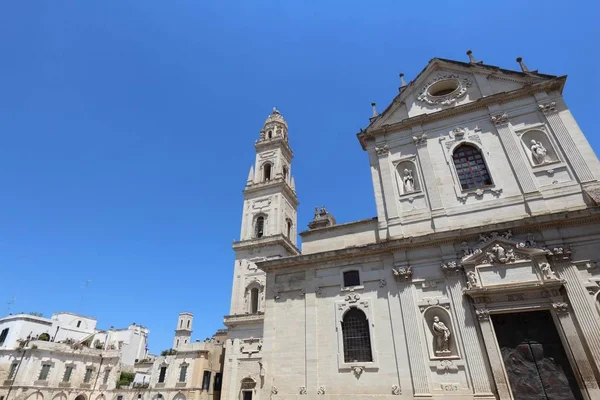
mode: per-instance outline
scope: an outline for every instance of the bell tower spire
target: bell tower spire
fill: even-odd
[[[288,125],[282,114],[275,107],[266,120],[255,143],[255,161],[249,172],[243,192],[244,200],[240,240],[233,243],[235,258],[230,312],[223,320],[228,329],[228,339],[226,346],[225,370],[232,371],[237,370],[238,360],[248,360],[248,351],[240,343],[256,343],[262,341],[263,333],[266,285],[265,273],[257,267],[256,263],[264,260],[301,254],[296,245],[297,213],[298,203],[291,166],[293,155],[288,138]],[[224,376],[223,389],[224,393],[238,393],[241,378],[233,373]],[[252,354],[257,369],[262,361],[262,352],[259,345]]]

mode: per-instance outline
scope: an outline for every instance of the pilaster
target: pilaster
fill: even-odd
[[[443,207],[442,201],[439,192],[427,145],[428,142],[426,134],[422,133],[420,126],[417,134],[413,136],[413,140],[415,143],[417,153],[422,170],[422,174],[428,196],[429,203],[432,210],[442,209]],[[413,129],[413,134],[415,134],[415,129]]]
[[[570,308],[568,304],[563,302],[552,303],[554,313],[559,322],[564,334],[564,336],[568,344],[575,362],[571,364],[578,369],[584,387],[588,392],[591,399],[600,398],[600,391],[591,365],[586,354],[570,312]]]
[[[483,307],[476,307],[475,311],[479,324],[492,373],[496,387],[497,393],[499,400],[513,400],[511,393],[508,378],[505,373],[503,359],[498,346],[492,324],[490,320],[489,310]]]
[[[378,156],[379,171],[381,176],[381,180],[383,189],[383,196],[385,201],[387,214],[388,218],[393,218],[398,216],[398,206],[393,188],[395,183],[392,177],[389,158],[389,150],[386,144],[376,147],[376,152]]]
[[[421,324],[415,299],[416,297],[416,289],[412,282],[412,273],[406,273],[396,276],[399,292],[400,306],[403,311],[404,328],[408,350],[408,355],[412,380],[414,395],[423,398],[431,397],[431,391],[428,374],[428,368],[425,362],[423,347],[420,338],[419,328]],[[409,266],[396,263],[395,264],[400,270],[412,272]]]
[[[554,262],[555,271],[561,279],[565,280],[564,286],[569,300],[573,306],[573,312],[577,320],[591,356],[592,365],[595,371],[596,376],[600,376],[600,330],[595,313],[596,311],[590,301],[590,298],[586,288],[582,285],[578,270],[576,266],[570,262],[570,257],[565,256],[559,258],[555,249]]]
[[[571,166],[580,183],[586,182],[594,180],[594,177],[588,166],[564,124],[558,112],[557,106],[555,102],[547,102],[549,103],[539,104],[539,108],[540,110],[547,120],[553,132],[567,159],[567,161]]]
[[[472,311],[472,307],[468,298],[463,294],[463,290],[466,286],[462,267],[457,269],[445,271],[447,290],[450,295],[453,306],[453,311],[456,317],[462,338],[467,364],[469,370],[475,396],[493,396],[492,391],[492,386],[489,377],[489,373],[483,356],[484,350],[481,345]]]

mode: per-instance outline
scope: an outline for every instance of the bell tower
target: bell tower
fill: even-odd
[[[175,349],[188,344],[191,342],[192,326],[193,318],[193,314],[188,312],[183,312],[179,314],[177,326],[175,332],[174,343],[172,348]]]
[[[223,320],[228,329],[228,340],[226,344],[226,353],[222,399],[234,400],[240,390],[241,380],[245,377],[236,375],[238,359],[248,359],[250,350],[252,357],[252,363],[245,362],[246,373],[258,377],[261,372],[263,330],[265,302],[265,273],[256,267],[256,263],[264,260],[301,254],[297,247],[297,210],[298,202],[291,166],[293,155],[288,139],[288,125],[282,114],[275,107],[272,113],[268,116],[255,143],[255,160],[250,169],[244,190],[244,201],[241,225],[240,240],[234,242],[235,259],[230,312]]]

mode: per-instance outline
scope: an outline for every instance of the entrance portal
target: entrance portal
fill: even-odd
[[[491,316],[494,328],[512,391],[515,400],[581,400],[582,396],[552,317],[549,311],[532,311],[528,312],[501,314],[495,314]]]

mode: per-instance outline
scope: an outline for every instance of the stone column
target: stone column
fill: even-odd
[[[491,116],[491,120],[495,125],[499,135],[500,140],[508,156],[508,159],[511,166],[523,193],[525,194],[537,191],[537,188],[534,180],[530,172],[530,167],[526,162],[519,149],[515,136],[508,127],[509,118],[507,113],[503,113],[495,116]]]
[[[499,349],[490,319],[489,311],[484,308],[476,308],[475,312],[479,321],[479,324],[483,338],[493,376],[496,386],[497,394],[500,400],[512,400],[512,396],[508,380],[508,378],[505,373],[503,359]]]
[[[418,157],[421,167],[421,171],[425,185],[431,210],[443,209],[442,201],[439,192],[436,179],[427,147],[427,135],[422,133],[412,136],[416,146]]]
[[[398,283],[400,302],[401,307],[403,311],[404,326],[410,366],[414,395],[422,397],[432,396],[428,376],[428,368],[425,361],[422,344],[420,339],[421,335],[419,330],[422,325],[415,301],[416,293],[415,287],[412,283],[412,271],[408,265],[399,266],[396,262],[395,275]]]
[[[304,384],[308,391],[316,391],[318,387],[319,368],[317,339],[318,335],[317,298],[318,287],[313,290],[307,290],[305,296],[305,371],[305,380]],[[311,271],[307,271],[307,281],[312,282],[310,274]]]
[[[553,264],[556,272],[561,279],[565,280],[564,286],[569,300],[573,307],[573,311],[592,357],[593,366],[597,375],[600,373],[600,327],[595,316],[596,310],[591,302],[587,290],[582,284],[577,267],[570,262],[570,251],[561,249],[560,250],[554,249]]]
[[[568,304],[563,302],[552,303],[554,312],[558,319],[561,326],[575,362],[575,367],[578,369],[585,388],[588,392],[591,399],[600,398],[600,391],[592,368],[584,349],[574,322],[571,316]]]
[[[483,395],[492,396],[492,388],[484,355],[484,351],[480,343],[480,339],[478,336],[472,312],[472,307],[469,300],[463,293],[463,288],[466,286],[462,267],[457,263],[453,262],[445,265],[447,268],[443,268],[446,278],[447,290],[451,297],[454,315],[461,333],[467,365],[470,372],[474,392],[477,397]],[[448,265],[455,265],[455,268],[448,268]]]
[[[548,102],[550,103],[540,104],[539,107],[540,111],[544,114],[558,142],[562,148],[567,160],[566,161],[571,165],[576,176],[581,183],[595,180],[594,177],[572,138],[559,115],[555,102]]]

